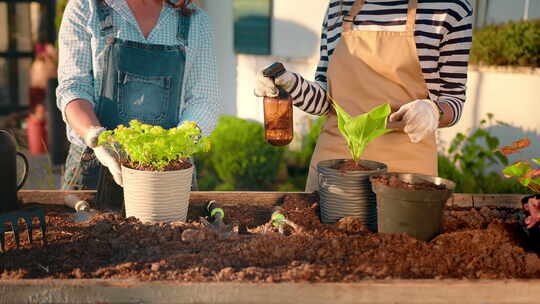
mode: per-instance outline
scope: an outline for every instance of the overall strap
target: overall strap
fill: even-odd
[[[113,26],[112,14],[110,6],[104,1],[106,0],[95,0],[97,3],[97,8],[98,16],[100,24],[100,32],[103,37],[107,37],[113,35],[115,31],[114,24]]]
[[[189,16],[185,16],[180,12],[178,12],[179,18],[178,22],[177,35],[177,40],[182,43],[186,48],[188,45],[189,32],[191,23],[191,19]]]
[[[343,32],[347,32],[352,31],[352,29],[354,22],[355,17],[358,15],[364,5],[365,1],[366,0],[356,0],[349,12],[348,15],[343,18]]]
[[[417,0],[409,0],[409,3],[407,17],[407,25],[406,25],[408,33],[414,36],[415,29],[416,25],[417,5]]]

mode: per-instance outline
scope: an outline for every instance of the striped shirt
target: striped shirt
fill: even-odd
[[[415,38],[419,60],[421,64],[422,72],[429,91],[429,98],[436,102],[449,104],[454,113],[453,119],[450,125],[454,125],[460,119],[465,99],[468,60],[472,39],[472,7],[469,0],[418,0],[415,34]],[[320,58],[315,77],[315,82],[310,82],[295,74],[297,81],[290,92],[296,106],[302,110],[315,115],[325,115],[331,106],[326,97],[327,81],[327,73],[329,62],[341,36],[343,16],[346,16],[355,1],[343,1],[342,8],[340,4],[341,0],[331,0],[325,17],[321,39]],[[408,0],[366,0],[364,6],[361,11],[355,18],[353,30],[378,31],[405,31],[408,7]]]

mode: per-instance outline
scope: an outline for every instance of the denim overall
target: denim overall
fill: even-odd
[[[101,35],[106,44],[104,61],[105,65],[100,96],[94,108],[102,126],[109,130],[113,129],[122,124],[127,126],[130,120],[136,119],[144,123],[170,128],[176,127],[179,122],[180,101],[186,58],[186,49],[190,24],[190,18],[178,13],[179,19],[177,33],[179,45],[172,46],[148,44],[115,38],[116,30],[112,22],[112,10],[104,1],[96,0],[99,6],[98,11]],[[96,190],[101,165],[90,148],[82,147],[72,144],[67,158],[63,184],[62,188],[66,190]]]

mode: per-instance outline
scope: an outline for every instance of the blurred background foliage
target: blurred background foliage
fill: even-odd
[[[540,67],[540,19],[525,21],[510,21],[504,24],[486,26],[474,32],[474,36],[470,59],[471,63],[483,65],[508,66],[523,66]]]
[[[273,147],[264,141],[264,129],[262,124],[233,117],[224,117],[220,119],[217,128],[211,136],[213,146],[211,152],[196,156],[200,191],[231,191],[236,190],[273,191],[304,191],[310,160],[325,118],[306,121],[308,131],[303,135],[296,135],[295,144],[284,148]],[[451,141],[447,152],[438,154],[439,176],[455,181],[457,185],[456,193],[490,193],[494,194],[513,193],[520,194],[529,192],[515,180],[506,179],[499,173],[499,168],[509,163],[508,158],[496,150],[501,144],[498,138],[492,135],[489,130],[495,126],[504,126],[504,122],[496,121],[492,114],[482,121],[479,127],[464,134],[460,133]]]

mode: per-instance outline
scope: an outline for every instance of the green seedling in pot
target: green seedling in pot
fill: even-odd
[[[210,148],[210,141],[206,138],[201,138],[201,131],[195,122],[185,122],[177,128],[165,129],[159,126],[144,124],[136,120],[131,120],[128,127],[120,125],[115,129],[101,133],[98,141],[98,145],[106,145],[113,149],[120,155],[123,164],[128,164],[130,168],[149,167],[156,171],[162,171],[174,161],[188,161],[191,156],[199,152],[207,152]]]
[[[368,144],[375,139],[390,132],[395,131],[392,129],[388,129],[387,124],[388,118],[391,113],[390,105],[386,104],[372,109],[370,112],[362,114],[356,117],[352,117],[334,101],[332,100],[337,114],[339,130],[347,141],[348,147],[353,159],[356,163],[360,163],[360,159]]]

